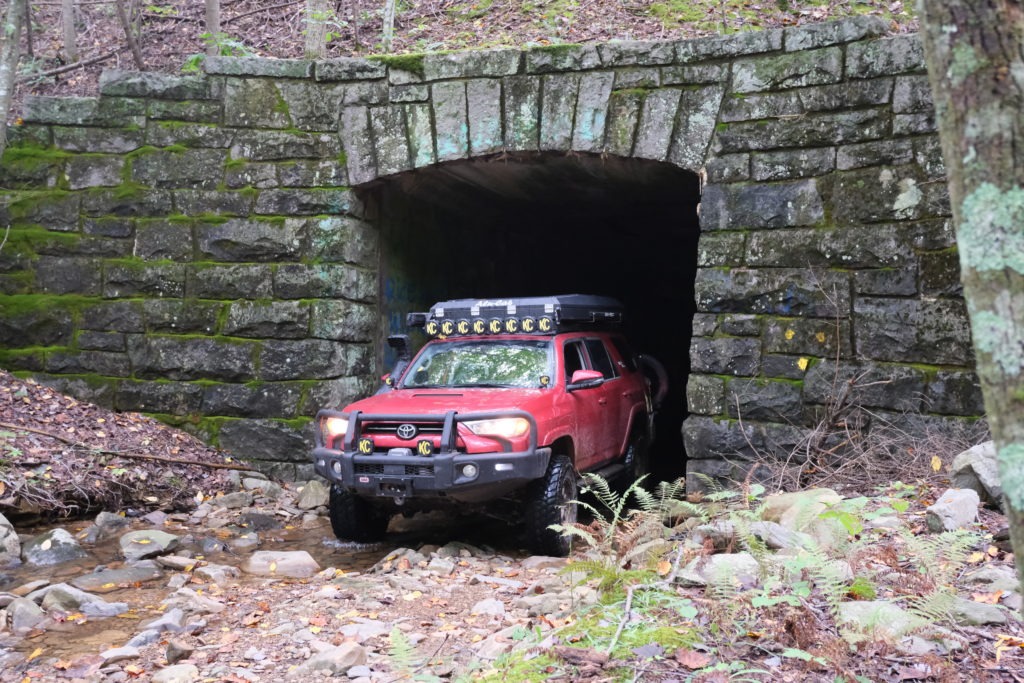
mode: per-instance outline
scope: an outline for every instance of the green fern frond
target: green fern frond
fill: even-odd
[[[578,538],[591,547],[600,545],[600,540],[586,529],[579,525],[569,525],[553,524],[548,527],[549,529],[565,536]]]
[[[947,623],[951,621],[956,600],[956,596],[950,589],[941,588],[920,596],[913,596],[908,599],[908,608],[911,613],[931,624]]]
[[[419,664],[415,647],[406,635],[397,627],[393,627],[388,637],[389,642],[388,659],[392,668],[401,675],[408,676]]]

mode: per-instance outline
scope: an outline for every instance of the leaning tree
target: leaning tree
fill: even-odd
[[[1024,585],[1024,9],[1020,0],[921,0],[921,17],[926,59],[946,166],[964,288],[971,323],[976,362],[998,458],[1006,508],[1017,565],[1018,580]]]

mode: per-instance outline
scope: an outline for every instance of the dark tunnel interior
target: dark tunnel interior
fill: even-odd
[[[680,429],[686,414],[685,386],[687,378],[697,256],[699,181],[696,175],[666,163],[613,157],[534,154],[496,157],[451,163],[397,175],[359,190],[369,218],[379,226],[381,238],[380,295],[385,324],[380,335],[407,333],[404,321],[406,312],[425,310],[435,301],[457,298],[488,298],[577,293],[613,296],[626,306],[625,331],[636,351],[653,355],[667,367],[671,389],[657,418],[657,436],[651,459],[653,475],[666,480],[683,475],[685,462]],[[392,359],[381,359],[386,368]]]

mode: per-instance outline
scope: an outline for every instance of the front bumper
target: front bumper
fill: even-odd
[[[551,456],[551,448],[537,447],[537,424],[532,415],[523,411],[510,410],[498,412],[457,414],[453,411],[440,415],[409,415],[352,413],[348,415],[348,427],[342,448],[333,448],[326,444],[320,431],[312,455],[315,471],[333,484],[339,485],[366,497],[392,498],[398,501],[419,498],[448,498],[469,502],[482,502],[544,476]],[[364,423],[436,422],[441,425],[440,448],[430,456],[405,453],[383,453],[361,454],[356,447],[356,441]],[[512,452],[462,453],[456,449],[458,423],[468,421],[521,416],[530,423],[527,450]],[[326,417],[345,417],[341,412],[322,410],[317,414],[317,425]]]

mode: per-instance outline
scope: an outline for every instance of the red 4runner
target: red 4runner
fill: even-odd
[[[519,503],[533,551],[565,556],[569,539],[548,529],[550,524],[570,524],[576,520],[577,477],[580,472],[599,472],[607,478],[622,476],[634,479],[647,471],[647,449],[652,439],[655,404],[644,369],[653,371],[659,400],[667,389],[662,368],[654,359],[635,356],[618,330],[623,314],[621,303],[604,296],[567,295],[496,300],[457,300],[438,303],[428,312],[408,315],[409,326],[421,326],[431,340],[410,360],[405,335],[388,338],[400,359],[379,393],[338,410],[319,411],[313,459],[317,473],[331,481],[330,518],[335,534],[341,539],[368,541],[381,538],[393,513],[441,508]]]

